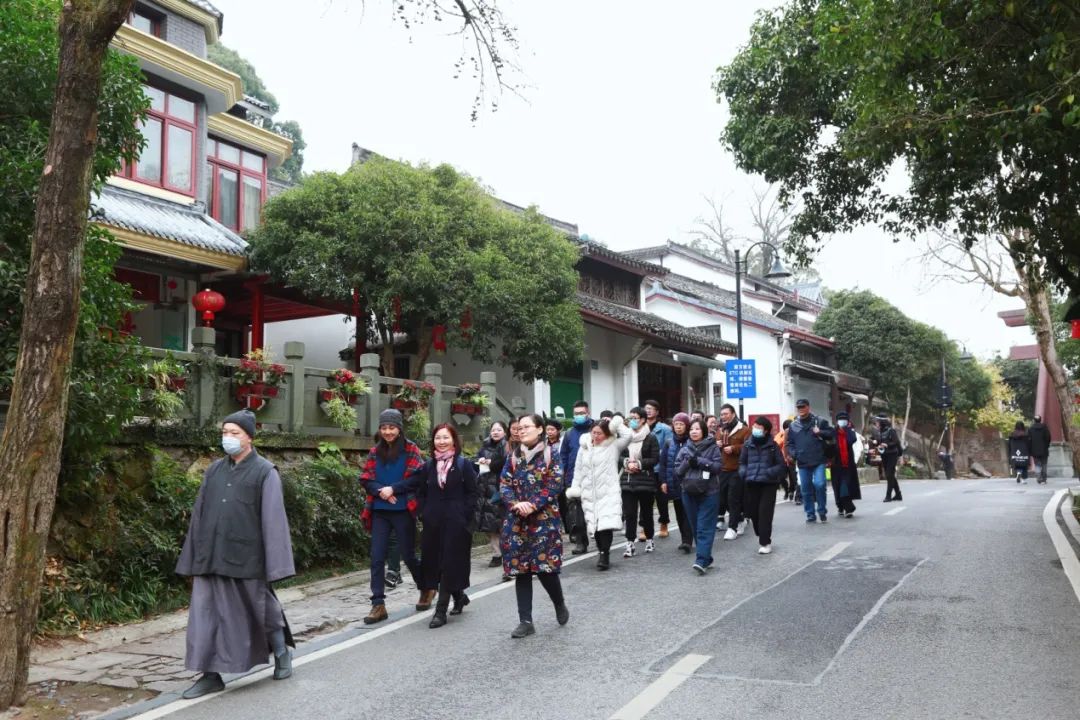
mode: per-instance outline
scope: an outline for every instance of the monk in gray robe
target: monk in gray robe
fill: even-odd
[[[287,645],[295,647],[282,608],[271,587],[271,583],[295,575],[288,521],[284,507],[281,480],[275,466],[257,453],[252,444],[256,431],[255,415],[244,409],[225,418],[222,425],[222,447],[228,456],[212,463],[206,472],[193,509],[187,535],[175,572],[194,578],[188,619],[185,668],[204,673],[182,696],[186,700],[225,689],[221,673],[241,673],[266,662],[273,651],[276,680],[292,676],[292,654]]]

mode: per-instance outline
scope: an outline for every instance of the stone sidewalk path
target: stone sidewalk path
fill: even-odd
[[[132,691],[141,690],[156,693],[173,692],[186,688],[197,674],[184,668],[187,611],[183,610],[139,623],[109,628],[74,639],[39,644],[32,653],[29,683],[33,686],[53,686],[57,683],[85,683]],[[297,645],[346,629],[376,629],[386,622],[368,627],[361,622],[370,609],[369,571],[365,570],[278,591]],[[404,583],[387,592],[386,604],[391,621],[414,612],[419,592],[406,571]],[[474,547],[471,583],[476,586],[501,578],[501,567],[489,569],[490,547]],[[89,717],[77,708],[72,708],[75,717]]]

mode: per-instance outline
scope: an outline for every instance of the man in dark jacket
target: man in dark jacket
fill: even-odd
[[[185,658],[185,669],[204,673],[195,684],[181,695],[187,700],[225,689],[221,673],[241,673],[266,662],[270,651],[274,651],[274,679],[284,679],[292,674],[291,652],[286,645],[294,645],[281,605],[270,584],[295,574],[289,527],[284,507],[281,481],[275,466],[257,453],[252,444],[256,431],[255,415],[244,409],[225,418],[222,424],[222,447],[228,456],[211,464],[205,474],[190,519],[189,528],[176,568],[177,574],[193,578]]]
[[[1031,453],[1037,472],[1037,482],[1044,485],[1047,480],[1047,464],[1051,441],[1049,428],[1044,424],[1040,415],[1034,415],[1033,423],[1028,432],[1031,445]]]
[[[799,476],[803,505],[807,523],[827,522],[826,487],[825,469],[827,460],[826,445],[834,439],[834,433],[828,422],[815,416],[811,411],[808,399],[799,399],[796,403],[797,416],[788,428],[785,447],[790,457],[795,461]],[[817,514],[815,519],[815,498]]]
[[[659,446],[663,450],[672,436],[673,432],[672,428],[661,420],[659,402],[653,399],[649,399],[644,402],[643,408],[646,414],[646,421],[650,428],[652,434],[656,436]],[[656,496],[656,503],[658,510],[660,527],[656,537],[665,538],[669,536],[668,528],[670,517],[667,495],[658,490]]]
[[[594,421],[589,415],[589,405],[584,399],[574,403],[573,412],[573,425],[564,435],[559,452],[565,489],[573,486],[574,470],[581,437],[589,433],[594,425]],[[572,554],[576,555],[585,553],[588,548],[588,538],[587,529],[583,523],[575,523],[567,526],[567,531],[574,544]],[[576,499],[570,503],[576,503],[577,507],[571,508],[567,514],[568,518],[573,517],[584,517],[579,511],[581,501]]]
[[[886,496],[883,502],[903,501],[897,478],[897,467],[900,458],[903,454],[903,447],[898,434],[889,419],[884,416],[877,416],[876,421],[878,432],[876,442],[887,484]]]
[[[741,421],[732,405],[726,403],[721,407],[716,437],[716,442],[721,451],[723,462],[720,477],[720,504],[729,512],[729,521],[723,540],[733,540],[745,530],[739,525],[743,520],[743,497],[745,493],[745,485],[739,474],[739,458],[743,446],[750,436],[750,429]]]

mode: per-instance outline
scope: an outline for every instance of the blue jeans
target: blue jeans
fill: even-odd
[[[395,537],[400,548],[403,559],[417,585],[420,585],[419,575],[420,565],[415,553],[416,524],[409,511],[397,511],[377,510],[373,512],[371,536],[371,597],[372,605],[381,605],[385,603],[385,577],[386,563],[391,534]]]
[[[686,515],[695,539],[696,553],[696,564],[707,568],[713,563],[712,550],[716,532],[716,521],[720,497],[718,493],[702,495],[683,493],[682,500]]]
[[[815,519],[814,501],[816,496],[817,508],[817,514],[823,517],[827,515],[825,465],[821,464],[818,465],[798,468],[804,510],[808,519]]]

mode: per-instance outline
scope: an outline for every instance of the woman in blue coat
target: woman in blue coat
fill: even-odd
[[[696,557],[693,570],[703,576],[713,563],[712,548],[716,532],[716,519],[718,512],[722,458],[721,451],[714,438],[709,434],[704,419],[691,420],[689,431],[689,441],[677,455],[675,472],[676,480],[682,490],[683,505],[696,542]]]
[[[759,554],[766,555],[771,553],[771,537],[777,489],[787,475],[787,465],[782,451],[773,438],[771,421],[763,416],[756,419],[751,429],[751,439],[743,445],[740,455],[739,475],[745,481],[746,495],[746,510],[759,541]]]

